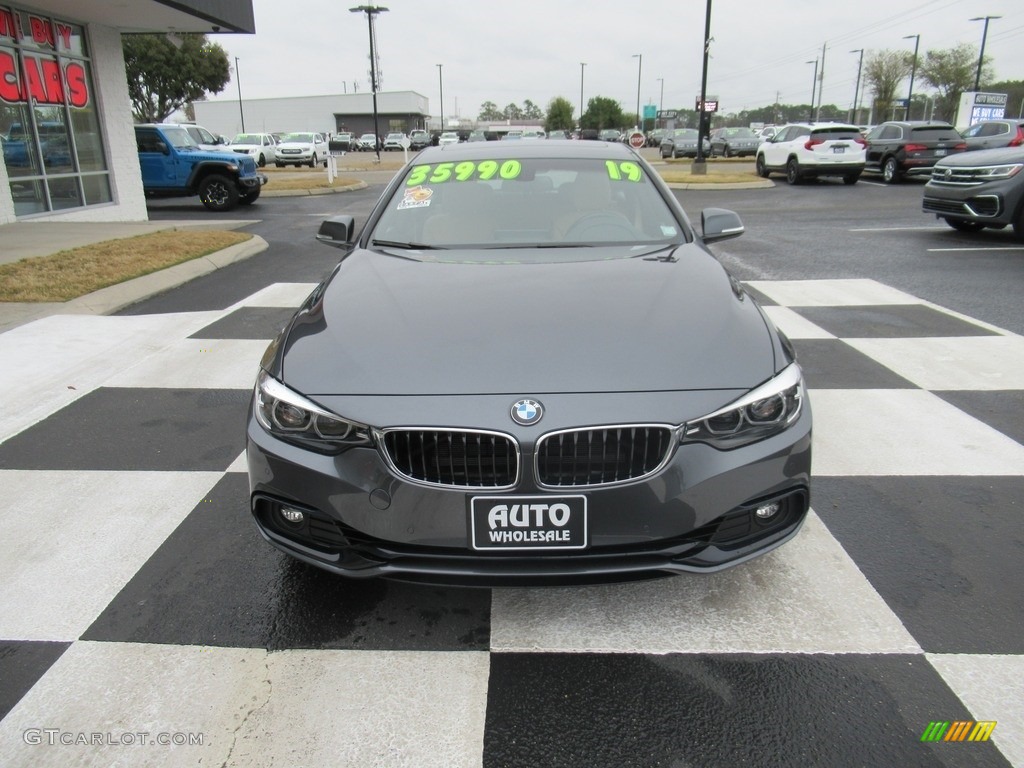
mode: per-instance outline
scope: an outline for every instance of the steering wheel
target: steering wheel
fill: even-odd
[[[637,237],[637,231],[628,218],[615,210],[589,212],[582,216],[571,225],[564,235],[567,240],[584,240],[588,239],[609,240],[629,240]]]

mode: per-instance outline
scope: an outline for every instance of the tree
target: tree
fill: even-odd
[[[876,120],[883,121],[892,106],[898,88],[903,79],[908,77],[911,71],[911,59],[902,51],[883,50],[872,52],[864,61],[864,78],[874,94]]]
[[[547,113],[545,120],[545,129],[547,132],[572,130],[575,124],[573,113],[574,109],[572,104],[565,97],[555,97],[549,102]]]
[[[522,119],[522,111],[520,107],[513,103],[509,103],[504,109],[502,115],[503,119],[512,120],[518,120]]]
[[[135,120],[141,122],[161,122],[191,101],[200,99],[207,93],[220,93],[231,78],[227,54],[219,44],[208,42],[205,35],[187,34],[180,35],[181,45],[177,46],[165,35],[143,35],[129,34],[122,37],[129,93]]]
[[[617,101],[610,98],[597,96],[588,100],[587,109],[581,120],[581,127],[600,130],[606,128],[612,128],[621,129],[625,124],[623,113]]]
[[[528,99],[523,101],[522,110],[522,118],[529,120],[540,120],[543,118],[543,114],[539,107],[530,100]]]
[[[491,122],[504,119],[504,115],[494,102],[490,101],[486,101],[481,105],[478,120]]]
[[[978,61],[976,49],[972,44],[962,43],[953,48],[927,52],[924,61],[919,64],[919,75],[922,81],[938,90],[940,95],[936,102],[935,118],[951,121],[955,119],[962,92],[973,90]],[[992,81],[993,76],[988,57],[986,57],[982,69],[981,84]]]

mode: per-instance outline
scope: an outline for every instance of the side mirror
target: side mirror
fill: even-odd
[[[352,215],[340,215],[324,220],[320,226],[316,238],[318,242],[340,248],[349,248],[353,243],[355,220]]]
[[[702,238],[705,243],[717,242],[737,237],[744,233],[745,228],[737,214],[731,210],[716,208],[709,208],[702,211],[701,219],[703,234]]]

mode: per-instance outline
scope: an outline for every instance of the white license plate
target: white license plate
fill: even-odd
[[[845,153],[845,146],[833,146],[832,149],[833,154],[841,154]]]
[[[587,497],[580,495],[570,496],[475,496],[470,499],[470,544],[473,550],[550,550],[585,549],[588,545]]]
[[[938,156],[943,156],[947,154],[947,150],[945,149],[936,149],[935,151],[935,155]]]

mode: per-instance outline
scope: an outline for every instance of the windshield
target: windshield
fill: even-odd
[[[287,133],[282,138],[282,142],[314,143],[313,133]]]
[[[426,250],[460,248],[508,249],[515,248],[632,244],[640,246],[638,253],[625,252],[624,256],[648,254],[652,247],[687,241],[684,226],[653,184],[644,165],[627,160],[548,158],[540,159],[492,159],[411,166],[386,206],[370,237],[370,246]],[[439,254],[430,254],[430,260],[444,258]]]
[[[684,139],[696,140],[699,132],[695,129],[676,129],[673,133],[675,139]]]
[[[723,133],[726,138],[756,138],[756,137],[753,131],[747,128],[726,128]]]
[[[232,144],[260,144],[261,142],[260,136],[255,134],[239,134],[232,140]]]

